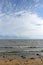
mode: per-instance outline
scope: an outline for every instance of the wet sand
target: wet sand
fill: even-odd
[[[26,59],[20,58],[10,59],[6,58],[8,59],[2,58],[4,59],[0,59],[0,65],[43,65],[43,58],[28,58],[30,59],[24,58]]]

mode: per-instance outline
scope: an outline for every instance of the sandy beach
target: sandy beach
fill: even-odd
[[[18,60],[18,58],[12,59],[7,59],[3,58],[5,59],[0,59],[0,65],[43,65],[43,58],[32,58],[26,59],[28,58],[25,59],[20,58],[22,59],[19,58]]]

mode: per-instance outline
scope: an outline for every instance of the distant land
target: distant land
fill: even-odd
[[[10,35],[0,35],[0,39],[43,39],[43,36],[22,36]]]
[[[7,35],[0,35],[0,39],[31,39],[29,37],[21,36],[15,36],[9,35],[11,36]]]

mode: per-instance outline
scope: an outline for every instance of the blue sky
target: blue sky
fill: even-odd
[[[36,39],[43,39],[43,0],[0,0],[0,39],[3,38],[23,38]]]

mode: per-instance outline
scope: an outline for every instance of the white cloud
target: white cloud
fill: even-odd
[[[36,35],[43,35],[43,19],[36,14],[34,14],[30,12],[19,12],[15,14],[7,15],[6,14],[0,14],[0,33],[1,35],[34,36],[35,35],[36,36]],[[16,15],[21,14],[21,16],[19,17]],[[40,25],[37,25],[37,24],[40,24]],[[36,24],[36,25],[35,24]],[[40,26],[41,25],[41,26]]]

